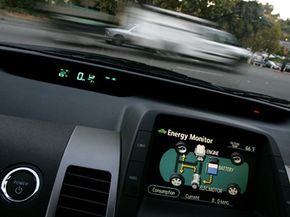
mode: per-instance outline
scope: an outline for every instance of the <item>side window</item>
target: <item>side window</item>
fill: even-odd
[[[204,38],[211,41],[220,42],[220,39],[218,33],[211,29],[205,29],[204,32]]]
[[[213,31],[209,31],[208,33],[209,37],[209,40],[217,42],[221,43],[219,42],[221,42],[221,38],[220,37],[217,33]]]
[[[220,43],[224,43],[224,38],[219,34],[215,32],[213,34],[213,41]]]
[[[236,46],[240,46],[239,42],[238,41],[233,35],[229,34],[227,35],[225,35],[225,42],[223,43]]]

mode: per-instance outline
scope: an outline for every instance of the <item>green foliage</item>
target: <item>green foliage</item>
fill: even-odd
[[[21,8],[26,9],[30,10],[28,9],[33,9],[35,4],[35,1],[33,0],[0,0],[0,5],[5,8],[7,7],[12,8]]]
[[[209,3],[206,1],[197,1],[199,4],[195,7],[200,8],[200,9],[198,14],[195,15],[214,21],[218,20],[221,17],[232,12],[233,7],[240,1],[238,0],[213,0]]]
[[[283,56],[287,56],[288,52],[288,49],[286,47],[282,46],[280,48],[276,53],[278,55]]]
[[[78,0],[70,0],[70,3],[83,7],[86,7],[110,14],[115,15],[117,10],[118,5],[118,1],[106,0],[96,0],[92,1]],[[58,0],[58,4],[64,3],[64,0]]]
[[[255,37],[252,42],[251,46],[253,47],[253,50],[264,50],[270,53],[275,53],[279,51],[280,49],[280,45],[279,41],[281,32],[278,24],[274,24],[272,27],[268,28],[263,28],[258,31]]]
[[[37,14],[35,9],[36,3],[43,2],[46,0],[0,0],[0,8],[7,9],[11,11],[21,12],[22,13]]]
[[[97,1],[96,2],[96,3],[94,7],[95,8],[100,11],[109,13],[110,14],[114,14],[112,15],[116,14],[117,6],[118,6],[117,1],[109,1],[99,0]]]
[[[220,17],[226,15],[224,14],[230,13],[232,9],[240,0],[223,0],[199,1],[185,0],[181,1],[175,0],[153,0],[149,3],[151,3],[156,6],[171,10],[173,10],[185,13],[191,15],[196,16],[210,20],[214,21]]]
[[[277,15],[272,15],[273,6],[268,4],[263,5],[255,1],[242,1],[237,4],[233,10],[233,13],[227,15],[223,17],[219,20],[219,24],[226,30],[234,34],[241,42],[244,47],[250,47],[254,51],[258,51],[262,50],[266,51],[270,53],[274,53],[280,50],[280,45],[279,41],[281,37],[281,28],[279,20]]]
[[[281,40],[285,40],[290,41],[290,19],[286,19],[288,20],[280,20],[281,30],[282,31]]]

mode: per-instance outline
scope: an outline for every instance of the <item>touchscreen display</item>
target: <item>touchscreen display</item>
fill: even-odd
[[[251,195],[254,190],[254,183],[257,149],[257,141],[254,136],[246,131],[206,122],[163,115],[157,117],[153,131],[148,162],[146,187],[145,191],[147,196],[192,202],[202,202],[231,207],[244,207],[250,205]]]

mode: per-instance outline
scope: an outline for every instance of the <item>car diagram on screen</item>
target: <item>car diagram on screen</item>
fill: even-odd
[[[185,142],[178,142],[175,147],[166,151],[161,158],[159,167],[161,175],[164,181],[170,183],[173,187],[191,186],[193,191],[204,191],[216,193],[221,193],[225,192],[232,196],[234,196],[245,193],[247,187],[249,172],[249,166],[240,153],[234,150],[228,158],[219,157],[218,150],[211,150],[207,149],[206,145],[200,144],[189,147]]]

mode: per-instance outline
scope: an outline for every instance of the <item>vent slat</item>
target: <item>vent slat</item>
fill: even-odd
[[[94,178],[90,179],[86,179],[82,177],[78,176],[75,176],[67,175],[65,179],[65,183],[79,186],[85,186],[86,188],[95,189],[97,190],[102,189],[104,192],[108,192],[110,186],[111,185],[105,182],[101,182]]]
[[[67,170],[64,179],[57,208],[55,217],[102,217],[106,216],[108,198],[109,194],[111,178],[111,174],[109,172],[85,168],[74,166],[70,166]]]
[[[109,193],[104,191],[92,189],[93,188],[82,187],[84,186],[79,186],[71,184],[68,184],[64,183],[65,186],[67,186],[81,189],[86,190],[87,190],[103,194],[107,194],[108,196]]]
[[[86,199],[78,197],[70,196],[71,195],[62,194],[61,197],[64,197],[73,199],[82,201],[95,204],[103,206],[105,206],[108,204],[104,203],[98,202],[91,200]]]
[[[103,215],[97,214],[95,213],[84,211],[72,208],[63,206],[59,206],[59,208],[75,212],[83,214],[90,216],[103,217],[105,216]]]
[[[78,177],[92,180],[100,182],[104,182],[105,183],[110,184],[110,181],[102,180],[103,179],[98,179],[86,176],[73,173],[69,172],[68,171],[67,175],[74,176]]]

